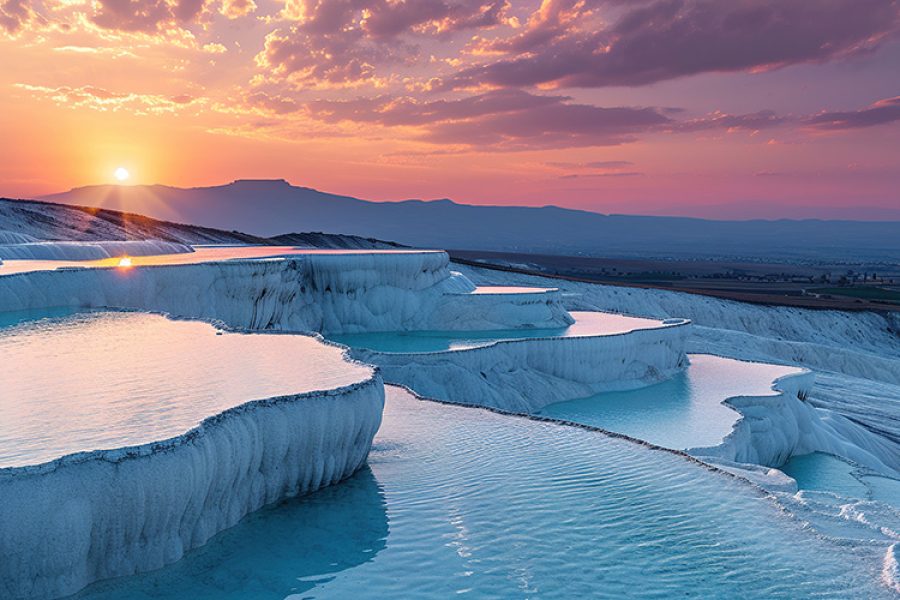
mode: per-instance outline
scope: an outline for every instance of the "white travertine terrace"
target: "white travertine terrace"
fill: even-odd
[[[351,475],[364,463],[381,420],[385,391],[380,377],[374,368],[349,361],[341,350],[305,336],[224,333],[225,340],[208,324],[172,321],[166,327],[202,340],[215,359],[251,383],[268,365],[254,365],[251,354],[271,340],[285,364],[311,362],[314,368],[289,370],[278,377],[268,372],[268,385],[277,396],[257,397],[249,390],[208,400],[227,403],[207,415],[187,416],[198,425],[185,430],[153,425],[131,432],[125,427],[134,419],[163,419],[173,410],[205,410],[201,407],[166,406],[173,399],[151,397],[135,405],[131,393],[164,385],[167,371],[197,360],[197,346],[166,343],[177,336],[171,332],[156,340],[134,339],[150,373],[137,371],[125,385],[106,385],[83,373],[79,383],[91,382],[109,409],[93,411],[94,429],[104,427],[96,420],[126,409],[135,413],[114,424],[122,431],[97,434],[143,439],[155,428],[162,437],[133,445],[95,450],[93,444],[50,461],[36,463],[24,455],[20,465],[0,469],[0,598],[55,598],[73,593],[93,581],[156,569],[179,559],[183,554],[262,506],[333,484]],[[61,328],[45,327],[34,336],[13,337],[3,350],[5,390],[18,390],[4,413],[27,412],[33,402],[47,402],[45,391],[30,383],[35,369],[25,367],[36,360],[53,360],[53,341],[71,345],[80,327],[92,327],[92,317]],[[166,320],[156,315],[133,314],[119,317],[99,336],[119,335],[119,341],[97,339],[99,349],[107,342],[117,354],[130,332],[129,321]],[[203,390],[203,380],[216,376],[216,371],[205,368],[171,375],[177,381],[187,378],[186,387]],[[74,423],[68,435],[83,439],[82,423]],[[81,367],[68,353],[62,357],[74,372]],[[30,430],[25,419],[20,435]],[[70,394],[91,392],[79,388]],[[92,354],[86,361],[103,359]]]
[[[131,267],[123,269],[108,261],[75,268],[44,269],[47,262],[25,271],[18,261],[9,261],[0,268],[0,311],[29,310],[61,306],[129,308],[160,311],[179,316],[218,320],[238,328],[331,332],[351,332],[431,329],[465,330],[563,326],[572,323],[556,290],[517,293],[479,294],[468,279],[449,270],[449,258],[445,252],[429,251],[378,252],[340,251],[319,252],[298,250],[290,256],[197,262],[199,253],[133,259]]]
[[[564,333],[551,337],[504,339],[473,347],[432,352],[396,353],[357,348],[353,350],[353,357],[379,366],[386,381],[406,386],[427,397],[518,412],[533,413],[554,402],[589,396],[604,391],[631,389],[656,383],[670,377],[687,365],[684,349],[691,322],[684,320],[674,320],[668,323],[596,313],[571,313],[576,321]]]
[[[423,330],[464,331],[570,328],[572,335],[498,341],[470,350],[413,355],[365,355],[366,360],[380,364],[391,380],[404,383],[429,396],[527,412],[562,398],[654,383],[683,368],[687,321],[645,322],[616,331],[597,331],[571,318],[556,288],[482,288],[449,269],[448,254],[437,251],[312,251],[276,248],[236,249],[219,248],[162,256],[134,257],[120,268],[116,257],[93,261],[7,260],[0,268],[0,311],[32,311],[59,307],[136,309],[223,323],[235,329],[293,332],[350,333]],[[50,462],[0,469],[0,596],[50,598],[74,592],[95,580],[154,569],[171,562],[260,506],[342,480],[363,463],[380,420],[384,391],[379,371],[365,368],[366,376],[349,385],[270,398],[252,398],[211,415],[186,433],[134,446],[66,455]]]

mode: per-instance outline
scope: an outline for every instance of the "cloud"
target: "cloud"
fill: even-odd
[[[510,151],[616,145],[627,143],[652,134],[684,134],[700,132],[756,133],[763,130],[787,128],[800,132],[804,126],[835,129],[871,126],[900,120],[900,97],[880,101],[863,110],[807,116],[799,115],[780,115],[769,109],[745,114],[712,113],[699,118],[675,120],[661,107],[603,107],[574,102],[572,98],[560,95],[534,94],[521,90],[501,89],[456,99],[424,100],[411,97],[396,98],[386,95],[345,100],[319,100],[304,102],[278,97],[261,97],[257,103],[275,112],[303,112],[314,119],[331,124],[349,122],[410,129],[397,135],[441,145],[465,147],[470,150],[487,149]],[[547,162],[546,166],[565,170],[600,171],[597,175],[633,176],[635,172],[626,169],[634,164],[623,160],[579,162]]]
[[[220,9],[220,13],[230,19],[236,19],[245,16],[254,12],[257,10],[257,6],[253,0],[223,0],[222,5]]]
[[[897,0],[832,0],[814,1],[792,0],[639,0],[630,3],[563,0],[546,0],[529,21],[526,31],[505,39],[478,42],[475,51],[503,53],[498,61],[467,67],[443,81],[441,90],[484,86],[519,87],[539,85],[561,87],[637,86],[700,73],[768,70],[801,63],[822,62],[870,51],[900,28]],[[598,4],[613,12],[622,5],[621,16],[610,25],[600,20],[597,11]]]
[[[297,112],[302,106],[294,99],[260,91],[247,95],[247,103],[250,107],[259,108],[278,115],[283,115]]]
[[[128,58],[136,58],[137,56],[131,51],[124,48],[97,46],[74,46],[71,45],[67,46],[53,47],[54,52],[90,55],[104,55],[115,59],[127,57]]]
[[[597,178],[606,178],[611,177],[615,178],[622,177],[637,177],[645,175],[641,172],[628,171],[628,172],[595,173],[590,173],[586,174],[582,173],[578,174],[569,174],[560,176],[559,178],[568,180],[572,179]]]
[[[548,45],[552,42],[561,38],[578,27],[578,21],[589,20],[594,13],[593,9],[597,2],[586,2],[582,0],[544,0],[538,9],[529,18],[523,30],[511,36],[488,39],[477,37],[467,50],[474,54],[528,53],[535,49]]]
[[[227,52],[227,48],[223,45],[219,43],[208,43],[203,45],[201,49],[205,52],[211,54],[223,54]]]
[[[177,95],[172,97],[164,95],[114,92],[104,88],[88,85],[76,87],[63,86],[59,87],[51,87],[17,83],[14,87],[49,99],[62,106],[73,109],[86,108],[94,110],[115,112],[122,111],[137,115],[173,113],[195,103],[203,104],[204,100],[195,98],[186,94]]]
[[[442,0],[425,0],[393,2],[380,0],[367,3],[365,16],[362,20],[362,28],[374,38],[393,38],[408,30],[423,34],[447,34],[468,29],[493,27],[502,23],[510,4],[505,0],[464,0],[457,2],[446,2]]]
[[[414,59],[418,52],[415,47],[401,43],[390,45],[375,43],[366,39],[364,32],[359,29],[329,33],[314,33],[302,25],[273,31],[266,36],[263,51],[256,56],[257,65],[267,71],[268,77],[276,80],[285,79],[303,82],[337,85],[357,85],[361,83],[374,81],[376,77],[376,63],[382,65],[404,62]]]
[[[597,161],[574,163],[576,162],[550,162],[544,163],[548,166],[555,168],[570,170],[574,169],[595,170],[619,170],[634,165],[633,162],[621,160],[609,160],[607,161]]]
[[[97,6],[98,10],[92,17],[93,23],[106,29],[130,32],[154,33],[160,30],[162,26],[175,20],[174,8],[165,0],[98,0]]]
[[[0,30],[10,36],[14,36],[21,32],[31,21],[35,19],[35,14],[27,0],[0,0]]]
[[[201,23],[210,13],[210,4],[221,2],[252,2],[252,0],[15,0],[0,0],[0,32],[4,31],[10,35],[27,30],[37,33],[60,35],[88,34],[94,36],[99,41],[122,40],[114,34],[130,34],[130,40],[152,41],[152,39],[175,46],[186,47],[185,40],[193,40],[193,34],[185,29],[188,25]],[[79,38],[79,45],[62,43],[62,47],[82,49],[91,47],[84,38]]]
[[[281,15],[291,23],[266,35],[264,50],[257,55],[256,63],[275,79],[288,78],[298,82],[325,84],[329,87],[381,82],[388,76],[379,74],[379,70],[399,64],[412,64],[421,56],[417,40],[445,36],[469,29],[492,28],[503,22],[509,5],[506,0],[413,0],[399,1],[377,0],[287,0]]]
[[[413,137],[430,143],[459,145],[471,148],[491,148],[499,150],[525,150],[529,149],[617,145],[634,140],[637,134],[653,130],[669,123],[669,119],[654,108],[626,107],[606,108],[572,102],[569,97],[537,95],[515,90],[499,90],[455,100],[420,101],[412,98],[391,99],[387,97],[363,98],[350,101],[321,100],[307,103],[305,107],[311,117],[328,122],[352,121],[397,127],[410,127],[416,129]]]
[[[755,132],[791,123],[793,119],[778,115],[772,110],[763,110],[753,113],[738,115],[733,115],[720,112],[716,112],[701,118],[681,121],[674,125],[672,129],[683,132],[688,132],[712,130],[723,130],[731,132],[740,131],[746,131]]]
[[[815,128],[833,130],[855,129],[869,127],[891,123],[900,120],[900,96],[881,100],[864,109],[853,111],[823,112],[809,119],[807,123]]]

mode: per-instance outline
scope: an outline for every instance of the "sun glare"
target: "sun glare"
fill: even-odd
[[[114,175],[117,180],[121,182],[126,181],[130,175],[128,170],[123,167],[119,167],[114,171]]]
[[[126,256],[121,258],[118,263],[118,267],[127,268],[132,266],[132,262],[131,258]]]

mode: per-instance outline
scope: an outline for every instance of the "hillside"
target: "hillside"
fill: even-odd
[[[19,243],[37,240],[77,241],[141,240],[150,239],[189,244],[247,244],[303,246],[307,247],[352,249],[359,248],[399,248],[395,243],[349,235],[335,235],[318,232],[285,234],[272,239],[231,231],[160,220],[137,214],[112,210],[52,203],[43,201],[17,200],[0,198],[0,243]]]

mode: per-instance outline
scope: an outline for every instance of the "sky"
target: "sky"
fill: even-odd
[[[717,218],[802,217],[900,218],[900,0],[208,0],[0,0],[0,196],[34,197],[84,185],[115,182],[116,168],[126,168],[130,184],[215,185],[241,178],[284,178],[295,184],[369,199],[446,198],[477,204],[558,205],[602,212],[693,215]]]

